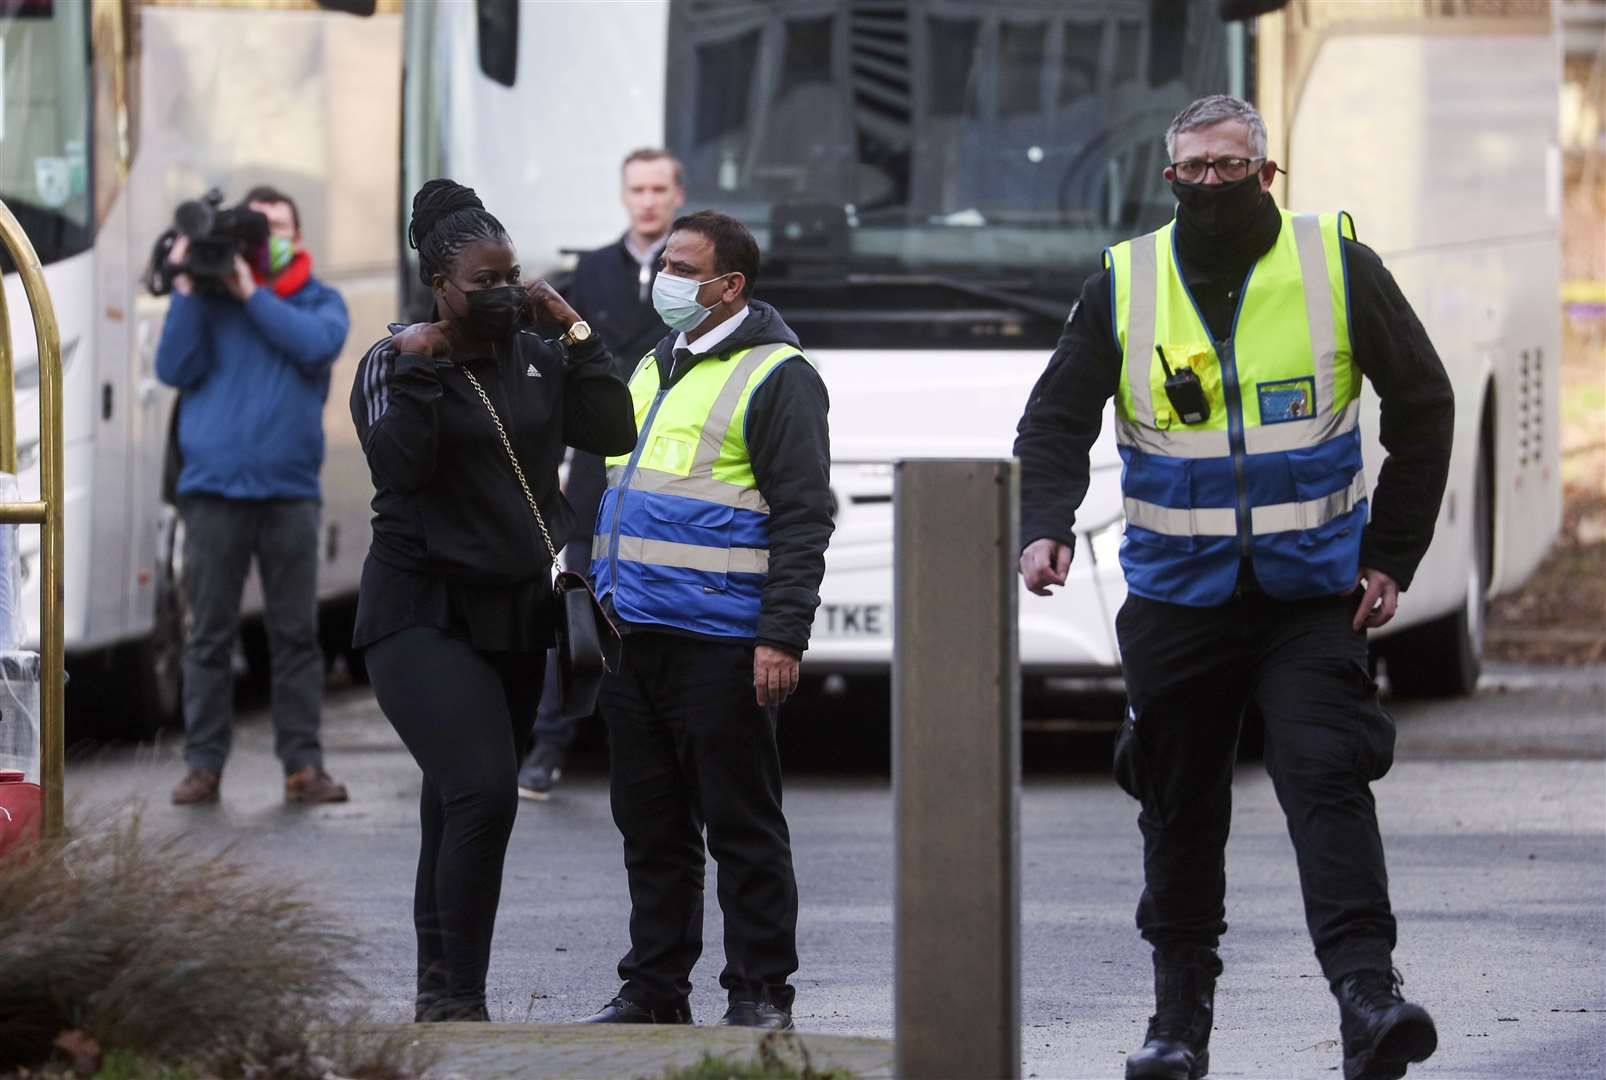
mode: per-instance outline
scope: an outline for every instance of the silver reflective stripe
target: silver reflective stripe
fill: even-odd
[[[624,474],[626,470],[626,466],[622,465],[615,465],[607,469],[606,478],[607,486],[611,488],[617,488],[622,482]]]
[[[769,509],[767,502],[757,489],[722,482],[709,476],[697,476],[684,477],[639,465],[631,484],[631,491],[668,494],[695,499],[768,515]],[[610,474],[610,486],[617,486],[617,480]]]
[[[1267,424],[1246,428],[1245,433],[1246,451],[1251,454],[1282,452],[1317,446],[1333,438],[1351,431],[1357,426],[1360,409],[1359,400],[1351,401],[1341,412],[1324,411],[1313,418]]]
[[[1231,453],[1227,431],[1175,429],[1166,432],[1152,427],[1145,427],[1118,417],[1116,421],[1116,435],[1119,443],[1146,453],[1173,457],[1196,459],[1226,457]]]
[[[607,557],[611,538],[610,534],[605,533],[601,534],[594,534],[591,555],[593,559],[603,558]]]
[[[1172,508],[1129,497],[1124,499],[1125,514],[1129,523],[1152,532],[1179,537],[1198,536],[1231,537],[1237,535],[1236,514],[1235,508]]]
[[[1315,529],[1353,510],[1368,495],[1364,471],[1357,471],[1349,486],[1326,496],[1313,500],[1253,507],[1251,511],[1251,529],[1256,536],[1288,531]]]
[[[711,477],[725,438],[747,384],[756,370],[778,352],[791,348],[788,344],[775,343],[753,348],[739,361],[727,378],[702,426],[698,449],[689,474],[691,478]]]
[[[635,380],[649,362],[656,362],[655,350],[653,350],[643,356],[638,362],[629,379],[626,380],[627,385]]]
[[[1156,286],[1157,270],[1156,247],[1161,238],[1158,234],[1138,238],[1130,243],[1130,280],[1125,360],[1134,421],[1138,424],[1153,429],[1155,417],[1151,393],[1150,373],[1155,360],[1155,330],[1157,305]]]
[[[1293,222],[1309,330],[1310,342],[1315,364],[1315,409],[1317,417],[1333,412],[1335,388],[1337,342],[1332,310],[1331,290],[1319,216],[1311,214],[1294,215]]]
[[[713,573],[767,573],[769,554],[766,549],[746,548],[720,548],[627,536],[620,536],[618,555],[620,560],[664,566],[672,566]],[[598,545],[594,540],[594,553]]]

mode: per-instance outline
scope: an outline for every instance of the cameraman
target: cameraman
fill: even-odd
[[[190,240],[180,235],[167,256],[174,292],[156,357],[157,376],[183,394],[177,437],[183,461],[177,483],[178,507],[185,528],[184,584],[191,623],[184,650],[183,687],[187,773],[171,794],[176,805],[216,802],[231,737],[233,682],[231,662],[244,583],[253,557],[258,565],[270,651],[275,749],[286,772],[285,800],[298,803],[344,802],[348,791],[324,772],[319,730],[324,668],[316,618],[320,498],[319,473],[325,451],[321,420],[333,364],[347,335],[350,320],[341,295],[312,277],[310,256],[301,246],[299,211],[288,195],[260,186],[246,195],[245,206],[267,218],[268,240],[234,256],[232,274],[203,282],[185,271]]]

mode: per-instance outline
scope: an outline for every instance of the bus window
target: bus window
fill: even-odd
[[[667,144],[684,162],[688,205],[715,205],[745,220],[766,251],[766,294],[823,320],[808,327],[815,341],[837,341],[847,319],[876,320],[891,341],[935,333],[936,319],[887,317],[950,307],[956,282],[993,289],[973,295],[985,312],[998,312],[1002,294],[1035,299],[1026,326],[998,331],[1052,345],[1058,335],[1070,286],[1095,269],[1106,245],[1164,224],[1175,202],[1161,175],[1166,162],[1161,132],[1182,107],[1199,96],[1244,88],[1244,50],[1229,48],[1229,33],[1213,5],[1172,6],[1157,0],[915,0],[868,10],[847,0],[755,9],[723,0],[671,0],[665,123]],[[940,332],[984,344],[990,337],[956,325]],[[856,285],[833,295],[821,279],[833,276]],[[785,295],[791,281],[808,295]]]
[[[71,0],[22,0],[18,3],[0,4],[0,197],[14,213],[36,249],[42,263],[49,264],[86,250],[91,245],[92,229],[88,157],[89,123],[88,4]],[[7,255],[0,249],[0,273],[14,270]]]

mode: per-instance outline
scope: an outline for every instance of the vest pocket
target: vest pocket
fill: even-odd
[[[1125,539],[1141,547],[1187,552],[1192,552],[1197,548],[1195,537],[1171,535],[1153,531],[1135,525],[1129,520],[1125,533]]]
[[[1303,548],[1320,547],[1349,535],[1358,524],[1350,513],[1349,489],[1361,467],[1358,450],[1353,455],[1347,452],[1349,448],[1341,446],[1337,455],[1329,447],[1318,447],[1311,451],[1292,452],[1287,455],[1295,501],[1303,507],[1298,535],[1298,544]]]
[[[1127,517],[1126,537],[1133,543],[1181,551],[1195,551],[1194,527],[1189,510],[1194,504],[1193,462],[1187,459],[1144,454],[1134,458],[1126,467],[1123,486],[1124,506]]]
[[[641,573],[644,579],[699,585],[709,591],[723,591],[727,585],[735,510],[730,507],[683,498],[659,496],[647,498],[645,509],[651,524]]]

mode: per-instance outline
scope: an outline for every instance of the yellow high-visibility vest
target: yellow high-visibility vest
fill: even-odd
[[[1354,240],[1353,224],[1344,212],[1297,215],[1284,211],[1277,240],[1249,271],[1228,338],[1214,341],[1188,290],[1176,257],[1174,224],[1109,249],[1114,325],[1124,358],[1115,409],[1127,526],[1121,554],[1130,589],[1151,598],[1201,606],[1223,603],[1232,593],[1241,559],[1250,559],[1262,587],[1278,598],[1291,599],[1339,591],[1353,584],[1367,504],[1358,425],[1361,374],[1352,354],[1343,240]],[[1161,351],[1173,372],[1189,368],[1198,378],[1211,409],[1202,423],[1185,424],[1167,399]]]

